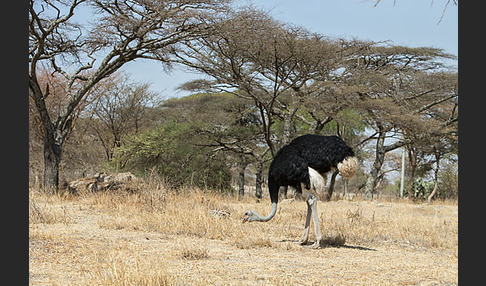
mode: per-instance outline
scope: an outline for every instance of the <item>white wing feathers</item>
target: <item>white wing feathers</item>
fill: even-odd
[[[327,181],[325,177],[320,174],[315,170],[312,168],[308,167],[309,174],[311,186],[311,188],[315,190],[318,194],[322,194],[325,188]]]

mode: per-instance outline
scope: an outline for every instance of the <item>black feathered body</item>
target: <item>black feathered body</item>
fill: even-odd
[[[310,189],[310,180],[308,167],[312,168],[321,174],[325,174],[333,168],[337,168],[338,163],[342,162],[347,156],[354,156],[354,152],[339,136],[324,136],[308,134],[296,138],[287,145],[283,146],[276,154],[270,166],[268,176],[268,183],[271,200],[273,202],[278,202],[278,191],[280,186],[291,186],[301,192],[301,183],[306,189]]]

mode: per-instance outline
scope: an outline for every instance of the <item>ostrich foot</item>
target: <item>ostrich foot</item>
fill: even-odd
[[[303,240],[305,239],[301,239],[297,241],[294,242],[297,244],[302,245],[306,245],[308,241],[307,239]]]
[[[317,249],[321,248],[321,244],[320,241],[317,241],[312,244],[310,245],[304,245],[305,248],[313,249]]]
[[[301,238],[295,243],[297,243],[301,245],[306,245],[308,243],[309,231],[309,226],[307,222],[306,225],[306,229],[305,227],[304,232]]]

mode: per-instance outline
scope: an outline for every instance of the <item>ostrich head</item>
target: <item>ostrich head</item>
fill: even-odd
[[[243,223],[248,222],[258,221],[261,222],[266,222],[273,218],[275,216],[277,209],[277,204],[276,202],[272,202],[272,205],[271,212],[268,216],[264,217],[263,217],[256,212],[252,210],[248,210],[244,213],[243,222],[242,220]]]
[[[256,213],[255,212],[251,210],[247,210],[244,214],[243,220],[243,224],[245,222],[250,222],[259,220],[259,219],[261,216]]]

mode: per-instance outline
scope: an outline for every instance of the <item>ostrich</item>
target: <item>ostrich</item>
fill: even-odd
[[[268,178],[268,185],[271,202],[271,212],[268,216],[263,217],[253,210],[246,211],[244,215],[243,222],[250,222],[254,221],[267,222],[275,216],[277,210],[278,196],[278,191],[281,186],[293,186],[298,192],[302,192],[301,184],[303,184],[305,189],[314,192],[321,193],[325,187],[326,181],[323,175],[336,168],[344,178],[349,178],[353,177],[358,167],[356,158],[353,150],[338,136],[324,136],[307,134],[296,138],[287,145],[284,146],[278,151],[269,167]],[[308,207],[303,236],[298,242],[304,246],[308,241],[310,218],[313,218],[316,242],[309,247],[317,248],[321,245],[322,237],[316,206],[317,202],[316,196],[312,193],[307,193],[306,203]]]

